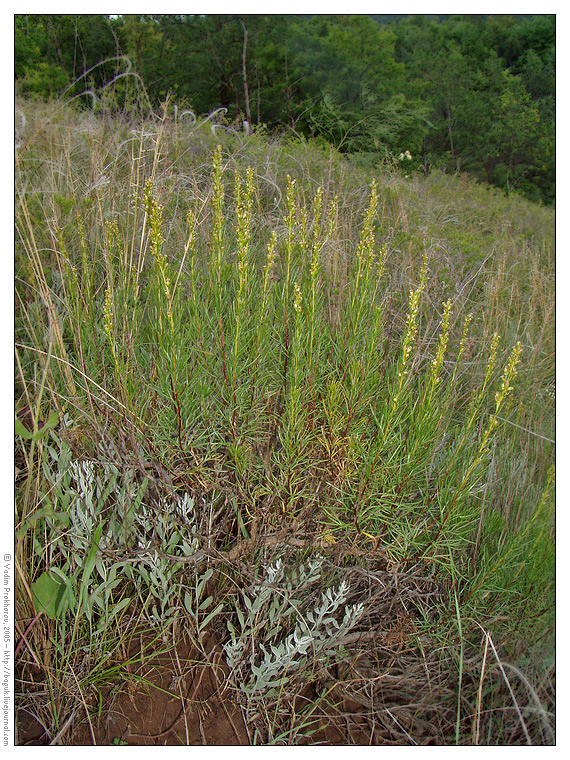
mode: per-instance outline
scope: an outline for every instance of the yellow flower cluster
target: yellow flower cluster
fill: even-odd
[[[294,308],[297,314],[299,314],[301,310],[301,306],[303,298],[302,297],[301,290],[299,284],[295,281],[294,287],[295,289]]]

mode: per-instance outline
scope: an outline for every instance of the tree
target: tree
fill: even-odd
[[[405,93],[405,67],[394,58],[395,36],[389,28],[379,26],[367,16],[319,16],[294,25],[292,37],[292,49],[298,69],[302,72],[300,84],[305,111],[299,125],[306,133],[323,136],[342,151],[373,151],[386,148],[397,150],[418,148],[429,126],[425,105]]]
[[[57,52],[50,37],[47,25],[47,17],[41,15],[24,14],[15,16],[14,33],[14,52],[15,76],[23,93],[33,93],[42,97],[49,98],[58,94],[69,83],[69,77],[61,61],[57,56]]]
[[[546,15],[518,16],[434,16],[382,17],[382,25],[367,15],[199,15],[183,14],[129,15],[112,18],[100,14],[24,15],[15,16],[15,74],[21,90],[52,98],[64,91],[70,96],[89,88],[110,95],[110,103],[128,104],[131,80],[139,88],[140,80],[125,73],[125,54],[143,81],[152,104],[159,105],[170,92],[178,103],[202,115],[224,106],[229,118],[276,127],[287,125],[302,135],[322,138],[344,152],[405,152],[421,155],[426,173],[433,163],[451,171],[468,170],[478,178],[550,201],[554,199],[555,93],[555,17]]]
[[[53,15],[41,14],[33,15],[27,14],[15,17],[15,74],[25,92],[32,91],[45,96],[54,96],[69,87],[68,95],[76,94],[90,86],[96,89],[105,86],[118,72],[117,59],[121,44],[117,33],[119,26],[108,17],[98,14],[69,14]],[[87,79],[83,76],[88,71]]]
[[[503,75],[504,81],[498,110],[496,114],[496,123],[491,138],[496,144],[496,151],[500,161],[496,168],[497,180],[506,186],[509,192],[527,175],[531,175],[535,164],[535,150],[539,136],[540,118],[538,110],[527,91],[521,78],[516,77],[505,71]]]

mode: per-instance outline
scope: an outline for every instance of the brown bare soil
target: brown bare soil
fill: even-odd
[[[243,698],[229,678],[219,638],[212,632],[200,651],[182,636],[174,636],[175,645],[155,641],[146,634],[134,638],[122,662],[131,662],[124,677],[97,691],[69,698],[71,719],[65,718],[56,740],[22,707],[17,714],[18,745],[58,744],[80,746],[124,744],[148,746],[213,745],[223,746],[263,744],[272,736],[277,744],[342,745],[437,744],[444,724],[452,719],[446,707],[454,688],[444,676],[426,679],[426,673],[434,668],[416,644],[415,622],[400,597],[408,583],[419,593],[415,577],[401,577],[397,588],[387,571],[375,570],[385,582],[370,586],[368,576],[355,569],[344,571],[351,579],[355,599],[367,598],[369,610],[362,632],[347,636],[345,658],[333,663],[314,663],[289,692],[267,706],[247,714]],[[34,679],[38,688],[28,689],[31,706],[45,699],[45,674],[39,673]],[[424,579],[427,594],[433,586]]]
[[[104,694],[99,717],[95,719],[80,716],[70,727],[64,743],[75,745],[101,745],[122,744],[147,746],[212,745],[247,745],[249,741],[239,710],[225,680],[227,669],[221,660],[221,649],[212,638],[205,646],[206,658],[183,641],[175,648],[146,660],[143,665],[133,668],[132,677]],[[45,733],[36,720],[22,712],[19,717],[19,745],[40,745],[46,743]]]
[[[239,675],[230,676],[222,649],[224,626],[213,626],[200,648],[171,628],[167,643],[148,631],[132,634],[130,645],[115,650],[113,659],[101,669],[101,682],[96,683],[97,671],[82,674],[80,652],[62,676],[52,671],[47,657],[42,668],[23,652],[18,668],[22,689],[16,719],[16,745],[33,746],[55,744],[71,746],[116,745],[158,746],[323,745],[328,746],[441,745],[453,740],[456,727],[458,683],[456,661],[443,656],[438,640],[426,627],[414,605],[442,597],[432,578],[412,573],[395,575],[380,567],[365,572],[356,566],[342,570],[354,595],[347,601],[364,600],[367,611],[356,630],[343,638],[342,655],[314,662],[292,677],[281,692],[248,702],[238,688]],[[520,722],[510,721],[504,707],[512,704],[512,694],[498,666],[487,664],[487,687],[479,734],[487,737],[503,715],[507,715],[497,743],[523,744],[527,741]],[[471,696],[480,687],[481,649],[464,647],[462,690]],[[470,742],[476,714],[466,701],[460,728],[462,739]],[[57,678],[62,702],[57,704],[60,723],[54,730],[49,685]],[[529,699],[522,681],[515,685],[519,704]],[[540,717],[537,713],[532,729],[545,741],[549,735],[538,734]],[[451,654],[458,645],[447,636]]]
[[[195,745],[227,746],[252,744],[252,737],[245,724],[235,689],[229,683],[220,645],[213,636],[204,643],[204,652],[198,652],[187,641],[179,641],[176,647],[149,657],[147,651],[143,663],[130,668],[130,674],[124,681],[102,691],[102,699],[97,717],[83,709],[76,711],[76,718],[60,733],[61,744],[77,746],[98,746],[122,744],[144,746],[176,746]],[[399,711],[398,724],[384,725],[374,717],[379,707],[377,686],[380,663],[364,655],[325,670],[322,676],[306,686],[290,703],[284,704],[281,709],[299,715],[319,701],[319,693],[326,692],[327,697],[312,714],[311,730],[307,736],[296,736],[294,744],[339,746],[392,744],[401,732],[400,722],[408,725],[419,744],[436,744],[437,729],[418,719],[409,710]],[[50,741],[42,726],[24,710],[20,710],[17,717],[19,746],[48,745]],[[382,640],[393,656],[397,650],[405,656],[406,631],[394,630]],[[388,675],[388,682],[396,688],[386,697],[392,706],[397,698],[397,679]],[[140,644],[132,646],[128,656],[136,657],[150,642],[141,640]],[[277,743],[290,744],[286,735]],[[404,703],[409,697],[403,688],[402,693]]]

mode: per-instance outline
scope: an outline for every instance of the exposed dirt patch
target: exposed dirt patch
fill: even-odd
[[[183,641],[170,650],[145,659],[144,663],[130,668],[131,676],[113,687],[102,690],[102,701],[98,717],[87,718],[83,709],[61,737],[63,744],[81,746],[125,744],[146,746],[215,745],[248,745],[249,741],[238,706],[227,683],[227,668],[223,662],[221,649],[213,638],[205,643],[205,655]],[[19,744],[37,746],[50,744],[50,740],[40,722],[20,709],[17,716]]]
[[[399,744],[403,743],[430,744],[436,742],[441,710],[432,708],[448,688],[436,680],[426,681],[425,671],[431,669],[413,643],[415,622],[383,585],[376,584],[374,593],[383,595],[366,619],[368,631],[349,635],[344,642],[351,648],[333,662],[317,662],[281,696],[246,709],[230,680],[220,642],[214,635],[204,642],[202,652],[182,637],[176,638],[176,646],[163,645],[147,635],[134,638],[130,647],[116,662],[130,664],[124,678],[102,689],[100,695],[92,688],[91,694],[81,694],[91,705],[89,719],[78,694],[67,693],[74,714],[60,715],[61,727],[56,743],[77,746],[107,745],[172,746],[201,745],[236,746],[266,743],[340,746]],[[44,745],[54,742],[54,736],[22,709],[18,715],[19,744]],[[359,574],[354,583],[361,599],[367,589],[358,589]]]
[[[17,732],[17,738],[16,743],[20,746],[44,746],[50,744],[46,732],[37,719],[21,709],[19,709],[16,716]]]
[[[99,746],[123,744],[143,746],[184,746],[191,745],[234,746],[251,744],[253,727],[247,729],[233,688],[228,682],[228,671],[220,645],[213,636],[204,643],[204,652],[198,652],[189,642],[181,641],[167,651],[154,654],[130,669],[130,677],[104,690],[98,716],[87,718],[83,709],[78,709],[72,722],[62,731],[59,743],[76,746]],[[283,724],[292,728],[279,736],[278,744],[341,746],[391,744],[398,737],[391,717],[385,726],[376,714],[379,706],[374,700],[374,690],[362,689],[365,683],[373,684],[378,678],[379,665],[363,657],[352,657],[324,671],[327,675],[308,684],[290,701],[282,700],[277,709]],[[49,745],[52,740],[38,721],[21,709],[18,715],[19,745]],[[416,726],[415,737],[422,743],[433,743],[429,730],[425,731]],[[129,656],[135,659],[150,642],[143,641],[130,647]],[[307,735],[300,727],[307,710],[310,714],[310,729]],[[411,718],[400,711],[396,719],[400,725]]]
[[[227,669],[222,659],[221,647],[211,638],[205,645],[206,657],[183,641],[174,649],[148,660],[133,672],[135,679],[121,687],[113,689],[107,696],[105,706],[97,723],[91,726],[85,723],[75,731],[72,743],[105,745],[122,742],[132,745],[240,745],[249,743],[238,705],[234,703],[226,681]]]

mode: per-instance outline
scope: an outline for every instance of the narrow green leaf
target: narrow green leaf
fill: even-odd
[[[202,611],[207,609],[211,604],[213,600],[213,596],[208,596],[199,606],[199,610]]]
[[[87,558],[84,565],[82,580],[83,587],[87,585],[91,575],[95,566],[96,554],[98,550],[103,527],[101,522],[95,530],[93,541]]]
[[[61,568],[55,567],[50,571],[59,578],[65,587],[65,590],[60,603],[59,616],[64,610],[68,609],[75,610],[76,602],[72,582],[65,572]],[[64,566],[68,569],[68,563]]]
[[[219,604],[212,612],[207,615],[205,619],[201,622],[200,626],[200,630],[204,630],[213,618],[221,612],[223,608],[223,604]]]
[[[47,420],[42,427],[37,430],[33,432],[32,436],[34,441],[40,440],[47,436],[50,430],[54,428],[58,425],[59,421],[59,417],[57,411],[52,411],[49,415]]]
[[[21,436],[25,440],[29,440],[33,438],[33,434],[28,430],[17,417],[15,420],[15,434]]]
[[[128,606],[131,601],[131,597],[125,597],[112,608],[109,617],[109,621],[113,619],[117,615],[124,609]]]
[[[44,425],[44,429],[45,428],[51,429],[56,427],[59,423],[59,414],[54,410],[50,412],[47,420]]]
[[[190,614],[194,615],[193,597],[187,592],[185,592],[184,599],[184,604],[186,608],[186,609]]]

